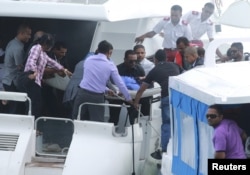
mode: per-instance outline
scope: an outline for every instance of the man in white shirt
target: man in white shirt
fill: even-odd
[[[182,19],[186,21],[191,27],[193,39],[190,43],[192,46],[196,46],[203,47],[203,43],[200,39],[206,32],[210,43],[213,39],[214,41],[214,25],[211,19],[210,18],[211,16],[214,12],[215,7],[213,3],[208,2],[208,3],[205,4],[201,12],[195,11],[191,11],[183,15]],[[225,57],[217,48],[216,52],[217,56],[221,58],[220,59],[224,60],[226,58]]]
[[[191,11],[183,15],[182,19],[186,21],[190,24],[192,32],[193,40],[200,40],[201,36],[202,37],[206,32],[210,42],[211,41],[214,39],[214,27],[213,23],[210,18],[211,16],[214,12],[214,8],[215,8],[213,3],[206,3],[202,9],[202,11],[201,12],[195,11]]]
[[[147,75],[150,70],[154,68],[154,66],[155,66],[153,62],[149,61],[146,57],[145,59],[146,51],[145,53],[145,48],[144,46],[139,44],[140,45],[135,45],[133,49],[134,51],[137,55],[137,60],[139,63],[143,68],[145,72],[145,75]]]
[[[168,61],[174,62],[176,51],[177,53],[176,44],[176,40],[180,37],[184,36],[188,38],[190,40],[192,40],[192,34],[190,26],[186,21],[181,20],[182,12],[182,7],[178,5],[175,5],[171,7],[171,13],[170,17],[166,17],[162,20],[154,27],[152,31],[146,33],[136,38],[135,41],[137,43],[142,43],[145,38],[151,38],[157,34],[157,33],[161,33],[163,30],[164,35],[164,39],[162,45],[166,53],[167,58],[167,62]]]

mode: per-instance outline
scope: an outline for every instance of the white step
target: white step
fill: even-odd
[[[25,169],[25,174],[23,175],[62,175],[63,170],[64,166],[64,161],[65,160],[61,159],[54,158],[34,157],[31,163],[26,164]]]

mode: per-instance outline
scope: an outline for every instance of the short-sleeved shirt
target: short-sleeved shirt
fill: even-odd
[[[162,98],[168,96],[168,91],[169,83],[168,83],[170,75],[171,76],[175,76],[180,74],[180,69],[178,65],[174,63],[170,62],[164,62],[166,61],[158,63],[150,72],[149,72],[144,81],[145,83],[149,84],[153,82],[154,81],[158,83],[161,87],[161,96]]]
[[[5,56],[4,61],[4,72],[3,76],[2,83],[10,86],[13,81],[15,80],[18,75],[20,71],[21,70],[18,70],[17,66],[22,65],[24,60],[24,52],[23,47],[24,49],[24,44],[19,40],[16,38],[15,38],[9,42],[6,48]]]
[[[245,159],[246,157],[242,141],[241,136],[242,131],[238,126],[233,120],[223,119],[217,127],[215,127],[213,139],[213,142],[215,151],[221,151],[225,152],[227,160],[228,159]]]
[[[146,58],[144,58],[140,63],[140,64],[144,70],[146,75],[150,72],[149,71],[153,69],[155,65],[154,64],[154,63],[150,61]]]
[[[171,21],[170,17],[166,17],[160,21],[156,25],[153,29],[153,31],[156,33],[160,33],[163,29],[164,35],[164,40],[162,46],[165,48],[176,48],[176,40],[180,37],[186,37],[188,40],[192,40],[192,34],[190,26],[185,21],[181,20],[180,21],[177,25],[173,25]]]
[[[201,13],[196,11],[191,11],[187,13],[181,18],[189,23],[191,27],[193,39],[197,39],[198,41],[206,32],[209,39],[214,38],[214,26],[212,21],[210,20],[212,19],[208,19],[202,22],[201,21]]]

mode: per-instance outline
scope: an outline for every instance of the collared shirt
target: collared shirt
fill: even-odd
[[[183,19],[189,23],[191,27],[193,39],[197,39],[198,41],[206,32],[209,39],[214,38],[214,27],[213,23],[210,19],[204,20],[206,21],[201,22],[201,12],[191,11],[187,13],[181,18]]]
[[[241,136],[242,132],[243,132],[241,128],[239,128],[237,124],[233,120],[223,119],[218,126],[215,127],[214,131],[213,142],[215,151],[221,151],[225,152],[226,156],[226,159],[245,159],[246,157],[243,146]]]
[[[153,29],[154,32],[159,33],[163,30],[164,34],[164,40],[162,46],[165,48],[176,48],[176,40],[180,37],[184,36],[185,37],[189,40],[192,40],[192,34],[190,26],[185,22],[181,20],[179,22],[177,25],[173,25],[170,18],[168,17],[169,18],[165,18],[158,23]]]
[[[24,58],[24,51],[23,49],[24,45],[21,41],[16,38],[15,38],[9,42],[6,48],[4,63],[4,71],[2,83],[10,86],[12,82],[16,78],[20,71],[17,66],[19,66],[23,64]]]
[[[49,57],[46,52],[43,51],[41,46],[40,44],[36,44],[31,48],[27,61],[24,72],[30,71],[37,72],[37,75],[35,81],[39,86],[41,86],[41,82],[46,65],[47,65],[50,67],[58,70],[63,69],[63,66],[58,63],[54,60]]]
[[[150,61],[146,58],[144,58],[140,63],[140,64],[143,68],[145,72],[145,76],[146,75],[150,72],[149,71],[153,69],[155,65],[154,64],[154,63]]]
[[[131,97],[124,83],[119,75],[117,68],[114,64],[114,63],[107,59],[107,58],[104,54],[98,53],[100,54],[90,56],[85,60],[84,65],[83,64],[84,68],[83,78],[80,83],[80,87],[87,90],[98,93],[105,93],[106,87],[107,84],[111,76],[112,79],[124,96],[126,100],[131,100]]]

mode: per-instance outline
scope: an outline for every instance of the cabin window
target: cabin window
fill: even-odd
[[[36,120],[36,129],[37,133],[36,142],[36,153],[41,156],[64,157],[66,157],[72,138],[74,130],[74,126],[73,121],[69,119],[46,117],[41,117]]]

